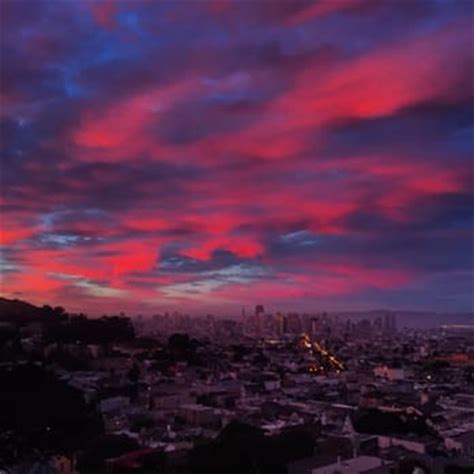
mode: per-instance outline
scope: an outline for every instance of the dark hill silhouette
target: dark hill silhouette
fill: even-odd
[[[0,322],[8,322],[18,327],[33,323],[40,323],[43,328],[44,341],[70,343],[80,342],[94,344],[134,340],[134,328],[129,318],[116,316],[104,316],[100,318],[88,318],[84,315],[70,315],[60,306],[54,308],[48,305],[41,307],[19,300],[11,300],[4,298],[0,298]]]
[[[0,321],[5,321],[20,324],[25,324],[35,322],[44,322],[49,319],[53,318],[58,319],[63,319],[66,315],[64,308],[58,307],[53,308],[47,305],[40,307],[24,301],[16,299],[9,299],[0,297]]]

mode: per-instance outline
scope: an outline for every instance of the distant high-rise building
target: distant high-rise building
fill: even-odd
[[[263,319],[263,332],[265,336],[273,336],[277,335],[277,331],[275,322],[276,316],[272,314],[265,314],[262,319]]]
[[[384,316],[384,322],[383,327],[384,333],[388,334],[389,333],[391,332],[391,315],[390,313],[386,313]]]
[[[374,329],[377,333],[381,333],[382,331],[382,319],[379,317],[378,316],[375,320],[373,325]]]
[[[391,315],[391,322],[390,327],[391,325],[391,330],[393,333],[397,332],[397,320],[396,315],[397,314],[393,313]]]
[[[283,315],[279,312],[276,314],[275,321],[275,331],[276,335],[281,337],[284,334],[285,330],[285,319]]]
[[[319,332],[320,328],[319,319],[317,318],[311,318],[310,323],[310,331],[309,331],[312,336],[316,335]]]
[[[302,328],[300,315],[296,313],[289,313],[287,317],[287,332],[291,334],[298,334],[302,332]]]

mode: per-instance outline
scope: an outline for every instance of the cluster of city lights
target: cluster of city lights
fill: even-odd
[[[310,363],[309,372],[315,375],[322,374],[333,371],[339,373],[345,370],[344,364],[331,354],[316,341],[312,341],[310,337],[306,334],[302,334],[299,342],[299,346],[310,355],[314,363]]]

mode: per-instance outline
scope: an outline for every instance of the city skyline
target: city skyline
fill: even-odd
[[[194,313],[207,311],[238,314],[243,306],[312,312],[350,310],[387,309],[465,312],[473,310],[472,291],[472,129],[472,11],[472,2],[390,2],[367,0],[342,0],[338,2],[274,2],[269,9],[264,3],[215,1],[199,2],[2,2],[1,109],[2,133],[0,256],[2,296],[96,314],[120,311],[149,314],[165,309]]]

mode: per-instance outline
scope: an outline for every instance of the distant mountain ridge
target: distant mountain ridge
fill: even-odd
[[[403,310],[375,309],[377,310],[359,311],[328,312],[332,315],[337,315],[340,317],[355,320],[366,319],[373,320],[378,317],[383,318],[385,314],[394,314],[397,319],[397,324],[399,328],[405,327],[410,328],[426,329],[438,327],[444,325],[474,325],[474,312],[454,312],[416,311]]]

